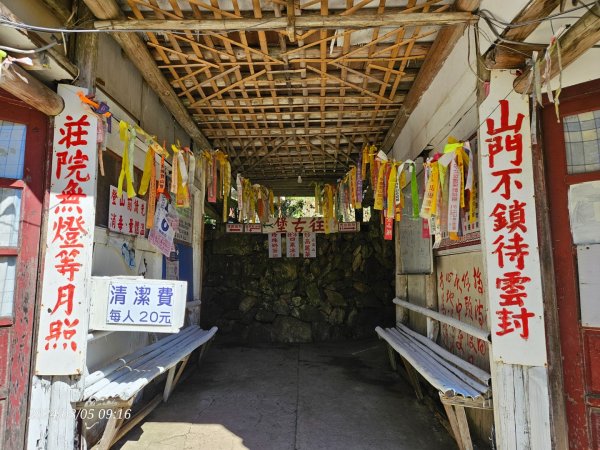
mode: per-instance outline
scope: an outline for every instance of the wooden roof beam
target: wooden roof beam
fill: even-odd
[[[426,59],[425,59],[413,84],[405,99],[401,108],[394,122],[384,138],[382,146],[382,150],[386,152],[392,148],[394,143],[407,122],[410,115],[418,105],[423,95],[437,75],[456,44],[463,34],[466,28],[466,23],[452,25],[442,28],[438,33]],[[480,0],[456,0],[454,4],[454,10],[471,13],[479,8]]]
[[[541,24],[538,20],[547,16],[560,5],[560,0],[532,0],[526,6],[512,21],[511,24],[530,23],[527,25],[507,28],[501,35],[503,39],[519,42],[524,41]],[[544,51],[545,45],[538,48],[531,45],[521,46],[497,40],[496,44],[485,53],[485,64],[487,69],[515,69],[524,67],[527,57],[531,55],[533,50]]]
[[[212,147],[205,135],[201,132],[181,101],[177,96],[169,83],[156,65],[151,54],[146,45],[138,35],[134,33],[121,32],[123,33],[111,33],[112,37],[116,40],[151,88],[157,95],[168,110],[182,127],[190,136],[196,145],[198,150],[208,149]],[[122,19],[124,16],[115,0],[83,0],[91,11],[98,19]]]
[[[596,3],[576,22],[559,37],[559,43],[561,50],[561,61],[563,69],[575,61],[584,53],[600,41],[600,5]],[[520,93],[531,92],[532,87],[529,82],[529,77],[531,66],[524,73],[515,80],[514,85],[515,91]],[[551,65],[549,77],[546,81],[548,82],[558,74],[559,70],[558,57],[557,52],[552,52],[551,57]],[[542,60],[540,68],[540,73],[544,74],[546,66],[545,60]]]
[[[417,13],[387,12],[382,15],[368,11],[363,11],[348,15],[334,15],[324,16],[311,14],[296,15],[294,19],[296,29],[361,29],[377,27],[437,26],[464,24],[476,21],[477,17],[468,12]],[[289,25],[289,17],[278,17],[271,15],[259,18],[195,19],[153,19],[131,20],[120,18],[115,15],[115,19],[95,21],[94,27],[99,30],[133,30],[162,32],[175,31],[191,31],[212,32],[217,29],[222,32],[287,30]],[[104,3],[110,0],[84,0],[88,3]]]

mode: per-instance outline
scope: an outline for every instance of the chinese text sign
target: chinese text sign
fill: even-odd
[[[121,198],[118,197],[117,188],[110,185],[109,211],[108,226],[109,230],[123,234],[145,236],[146,214],[146,202],[138,197],[127,198],[127,194],[123,192]]]
[[[65,108],[61,114],[55,117],[48,216],[48,228],[43,269],[43,281],[35,371],[36,375],[67,375],[83,373],[87,341],[87,321],[95,210],[97,117],[84,108],[76,93],[82,88],[59,84],[58,93],[64,100]]]
[[[107,303],[106,318],[106,324],[141,325],[171,326],[173,316],[174,288],[166,283],[162,285],[150,284],[143,280],[117,280],[109,282],[109,298]]]
[[[482,256],[480,252],[466,252],[458,254],[438,257],[436,265],[436,272],[438,307],[440,313],[486,331],[489,330],[487,300],[484,283],[482,265]],[[440,328],[440,340],[442,346],[463,359],[485,370],[489,370],[489,355],[487,343],[454,327],[441,323]]]
[[[509,364],[543,366],[546,362],[546,352],[542,294],[535,207],[528,100],[512,90],[513,76],[507,72],[493,73],[490,96],[480,105],[481,126],[480,131],[481,153],[481,190],[484,237],[484,249],[490,303],[489,307],[494,360]]]

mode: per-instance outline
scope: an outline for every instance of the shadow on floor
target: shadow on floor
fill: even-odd
[[[361,449],[430,450],[456,449],[456,445],[426,406],[418,403],[409,385],[388,368],[385,346],[377,340],[283,346],[277,345],[247,347],[214,345],[200,368],[176,389],[168,403],[160,406],[114,447],[126,450],[145,449],[229,449],[274,450]]]

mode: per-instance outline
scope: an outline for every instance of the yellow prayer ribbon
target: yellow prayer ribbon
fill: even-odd
[[[388,162],[381,161],[379,165],[375,195],[374,208],[376,210],[383,210],[383,200],[384,192],[383,194],[385,180],[384,179],[385,170]]]
[[[386,217],[392,218],[395,214],[395,196],[397,173],[397,163],[391,163],[391,168],[388,181],[387,198],[387,212]]]
[[[117,193],[120,199],[122,197],[124,180],[126,181],[127,191],[127,198],[133,198],[136,194],[133,184],[133,176],[132,169],[133,155],[129,155],[129,151],[132,150],[134,139],[135,141],[135,132],[130,128],[128,123],[124,121],[120,121],[119,127],[120,129],[120,138],[124,143],[123,157],[121,164],[121,169],[118,181]]]

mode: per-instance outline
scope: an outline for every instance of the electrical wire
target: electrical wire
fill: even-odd
[[[160,33],[187,34],[187,31],[182,31],[159,29],[140,29],[132,28],[116,29],[104,28],[100,29],[92,28],[52,28],[32,25],[20,22],[13,21],[5,17],[0,17],[0,23],[13,28],[31,31],[50,33],[113,33],[128,32],[151,33]],[[590,7],[600,5],[600,0],[595,0],[594,2],[586,4],[582,4],[569,10],[557,13],[538,19],[533,19],[528,21],[516,23],[511,23],[505,22],[497,18],[488,9],[482,9],[477,12],[490,26],[496,34],[496,30],[491,23],[495,23],[508,28],[515,28],[538,23],[559,17],[566,18],[565,16],[570,13],[584,8],[596,14]],[[227,32],[236,32],[245,31],[244,29],[228,29]],[[196,35],[209,35],[212,33],[201,33],[196,30]],[[266,19],[262,24],[269,24],[269,19]],[[515,44],[513,41],[505,40],[506,42]]]
[[[537,19],[533,19],[526,21],[522,22],[514,23],[505,22],[495,17],[492,12],[486,9],[481,9],[477,12],[481,15],[481,13],[491,18],[496,22],[508,28],[516,28],[530,25],[539,23],[559,17],[566,18],[562,17],[572,12],[582,9],[589,9],[589,6],[599,4],[598,0],[594,0],[596,1],[586,4],[582,3],[578,6],[566,11],[556,13],[542,18]],[[580,18],[575,16],[570,18]]]
[[[33,54],[42,52],[51,48],[57,45],[61,44],[61,42],[56,41],[48,44],[39,48],[26,50],[14,48],[6,46],[0,45],[0,50],[2,50],[15,53],[26,54]]]

